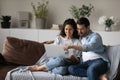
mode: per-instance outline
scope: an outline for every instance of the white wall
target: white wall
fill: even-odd
[[[2,52],[3,45],[4,39],[8,36],[16,37],[21,39],[25,39],[35,41],[41,42],[49,40],[54,40],[59,33],[61,31],[57,30],[53,30],[45,29],[44,30],[40,29],[0,29],[0,52]],[[95,31],[97,32],[102,36],[103,42],[105,45],[116,45],[120,44],[120,34],[119,36],[120,32],[118,31],[109,32],[99,31]]]
[[[62,24],[66,18],[72,17],[69,12],[69,9],[71,5],[75,5],[81,7],[82,4],[84,4],[88,5],[90,2],[93,6],[94,4],[95,9],[93,13],[92,14],[89,19],[90,19],[91,23],[91,28],[94,30],[104,30],[104,26],[103,25],[99,25],[98,23],[98,19],[99,17],[104,15],[107,16],[114,16],[118,18],[120,18],[120,8],[119,10],[120,4],[119,6],[120,0],[48,0],[49,2],[49,7],[48,5],[49,11],[49,13],[47,26],[50,27],[51,27],[53,23],[58,24]],[[27,11],[31,12],[33,17],[32,16],[31,27],[34,28],[35,28],[35,22],[32,9],[31,5],[31,1],[32,2],[36,3],[41,0],[0,0],[0,13],[6,15],[4,14],[11,15],[12,17],[12,25],[13,27],[17,27],[18,23],[18,11]],[[112,27],[114,31],[115,30],[120,30],[119,24],[118,26]]]

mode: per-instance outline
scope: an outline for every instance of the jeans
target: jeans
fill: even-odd
[[[45,65],[47,69],[48,70],[52,72],[52,73],[59,74],[63,75],[68,74],[68,67],[69,65],[73,65],[74,63],[67,59],[62,57],[51,57],[53,58],[49,58],[48,63],[47,61]]]
[[[89,60],[85,62],[75,65],[73,65],[69,66],[68,70],[70,74],[75,76],[82,77],[88,77],[88,80],[99,80],[99,76],[107,72],[108,68],[107,62],[102,59],[97,59],[93,60]]]

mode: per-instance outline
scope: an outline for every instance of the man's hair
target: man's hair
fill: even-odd
[[[84,17],[82,17],[77,20],[77,24],[82,25],[83,25],[87,28],[89,25],[90,27],[90,23],[88,19]]]

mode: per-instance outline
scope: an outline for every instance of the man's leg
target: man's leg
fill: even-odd
[[[95,59],[97,60],[92,60],[88,61],[89,68],[88,66],[87,72],[88,80],[99,80],[100,75],[105,73],[106,71],[107,73],[107,62],[106,62],[101,59]]]
[[[82,64],[73,65],[68,67],[68,72],[72,75],[80,77],[87,77],[87,69],[88,65],[86,63],[82,63]]]

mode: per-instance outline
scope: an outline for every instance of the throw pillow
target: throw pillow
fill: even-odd
[[[22,65],[31,65],[35,64],[44,53],[45,51],[44,44],[34,41],[22,39],[17,38],[13,37],[7,37],[4,42],[3,47],[3,49],[2,54],[6,61],[9,62]]]
[[[5,64],[5,62],[4,58],[0,52],[0,66]]]

